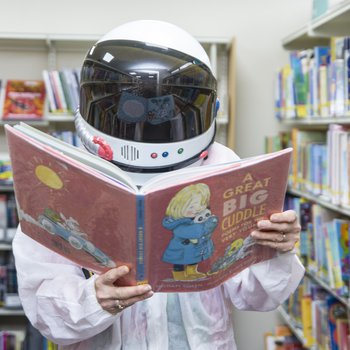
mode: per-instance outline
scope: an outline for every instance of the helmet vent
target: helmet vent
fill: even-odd
[[[121,156],[126,160],[130,161],[134,161],[139,159],[139,150],[135,147],[128,145],[123,145],[125,146],[121,147]]]

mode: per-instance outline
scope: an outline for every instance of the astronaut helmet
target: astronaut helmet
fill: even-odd
[[[217,83],[212,71],[208,55],[198,41],[181,28],[166,22],[150,20],[140,20],[127,23],[117,27],[98,40],[87,53],[82,66],[80,80],[80,103],[75,116],[76,130],[84,146],[91,152],[112,162],[127,172],[155,174],[182,168],[199,163],[207,154],[207,150],[215,136],[215,118],[218,107],[217,94]]]

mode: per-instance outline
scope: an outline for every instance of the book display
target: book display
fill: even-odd
[[[312,19],[305,27],[286,38],[283,42],[283,46],[290,51],[290,61],[277,73],[275,88],[275,117],[288,129],[281,134],[266,140],[267,147],[275,149],[288,145],[294,147],[292,165],[289,180],[289,188],[285,206],[298,212],[301,223],[301,238],[298,250],[307,271],[303,282],[299,288],[280,310],[283,321],[290,327],[306,349],[318,350],[323,349],[350,350],[349,323],[349,283],[350,193],[349,189],[350,179],[349,173],[350,145],[349,71],[350,1],[341,1]]]
[[[43,118],[45,99],[45,89],[44,82],[40,80],[7,80],[5,89],[5,93],[3,111],[3,120],[35,120]]]

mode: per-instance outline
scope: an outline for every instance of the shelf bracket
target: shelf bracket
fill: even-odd
[[[55,70],[57,65],[57,53],[56,48],[52,41],[50,37],[48,36],[46,39],[46,43],[48,50],[48,70]]]

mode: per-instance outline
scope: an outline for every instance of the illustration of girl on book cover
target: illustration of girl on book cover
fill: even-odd
[[[168,230],[172,231],[173,235],[166,249],[163,254],[162,261],[173,264],[173,279],[179,281],[194,280],[206,277],[206,273],[199,272],[197,269],[199,263],[209,258],[214,253],[214,245],[211,238],[214,231],[218,224],[218,216],[212,215],[209,208],[210,196],[210,189],[206,184],[202,183],[192,184],[181,189],[169,202],[162,224]]]

